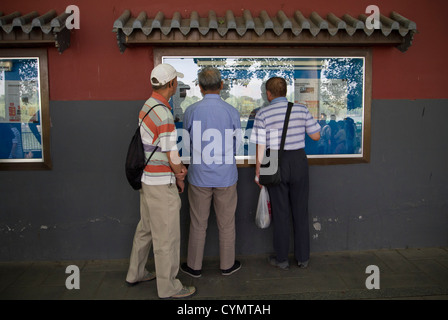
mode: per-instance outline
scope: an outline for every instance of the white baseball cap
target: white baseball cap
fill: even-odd
[[[174,67],[169,64],[159,64],[152,70],[151,75],[151,84],[155,86],[161,86],[167,83],[173,79],[177,77],[183,78],[184,74],[177,72]]]

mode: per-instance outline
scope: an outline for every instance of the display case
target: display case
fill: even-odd
[[[2,49],[0,55],[0,169],[4,170],[27,169],[51,169],[51,163],[49,146],[50,142],[49,138],[50,128],[48,86],[47,54],[45,49],[18,49],[14,50]]]

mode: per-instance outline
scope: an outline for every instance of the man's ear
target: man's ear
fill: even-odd
[[[221,81],[220,91],[221,90],[223,90],[224,82],[225,81]]]
[[[205,92],[203,88],[200,84],[198,84],[200,89],[201,94],[204,95],[204,91]]]

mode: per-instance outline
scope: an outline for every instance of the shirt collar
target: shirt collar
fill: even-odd
[[[161,102],[171,110],[171,107],[169,103],[166,99],[166,98],[159,94],[160,93],[154,92],[152,94],[152,98],[159,100]]]
[[[208,94],[204,95],[204,98],[220,98],[220,95],[218,94]]]
[[[278,97],[274,99],[271,101],[271,104],[278,103],[278,102],[287,101],[287,98],[285,97]]]

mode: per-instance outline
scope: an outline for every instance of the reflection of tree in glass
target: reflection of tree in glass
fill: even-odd
[[[347,83],[346,79],[338,80],[340,79],[328,79],[324,78],[321,79],[319,88],[320,94],[320,113],[324,113],[328,115],[335,115],[339,119],[344,118],[347,114]]]
[[[250,83],[252,79],[256,79],[265,81],[272,77],[282,77],[290,81],[293,79],[293,75],[294,69],[292,64],[290,63],[291,59],[287,58],[253,58],[243,57],[241,58],[209,58],[203,59],[199,58],[195,59],[195,62],[199,62],[199,65],[204,63],[205,59],[207,67],[208,66],[214,67],[220,70],[223,78],[228,86],[228,91],[237,86],[247,87]]]
[[[363,60],[359,58],[329,58],[324,60],[321,76],[322,83],[328,83],[330,79],[345,79],[346,81],[335,82],[341,86],[338,90],[334,90],[334,92],[342,92],[346,89],[342,87],[346,85],[347,99],[347,109],[351,109],[362,108],[363,104]],[[326,97],[329,101],[337,101],[338,97],[335,97],[328,86],[321,86],[321,95]]]
[[[18,71],[20,79],[20,95],[26,98],[25,103],[29,103],[31,98],[37,98],[38,94],[37,94],[39,89],[38,84],[38,63],[37,59],[25,59],[20,61],[20,67]]]
[[[265,94],[263,95],[263,85],[270,77],[283,77],[293,86],[294,68],[290,58],[272,58],[248,57],[230,58],[216,57],[214,58],[194,58],[195,62],[201,68],[207,66],[214,67],[221,71],[222,78],[224,82],[223,88],[220,94],[224,100],[235,107],[240,113],[243,122],[248,120],[255,110],[267,104]],[[294,94],[291,86],[288,90],[289,98],[293,99]]]
[[[196,96],[186,96],[184,100],[182,101],[181,106],[182,109],[185,113],[186,108],[192,104],[200,100],[200,98]]]
[[[22,59],[18,60],[18,73],[20,81],[19,84],[20,104],[21,108],[21,119],[23,123],[31,122],[38,122],[37,115],[40,108],[39,103],[39,98],[38,59],[33,58],[31,59]]]
[[[360,154],[362,150],[362,141],[361,143],[362,131],[363,101],[363,71],[364,63],[362,58],[329,58],[324,60],[321,76],[320,94],[321,108],[321,112],[328,113],[336,116],[341,127],[334,137],[336,143],[339,134],[343,133],[345,142],[338,145],[339,149],[337,148],[332,152],[337,153]]]

